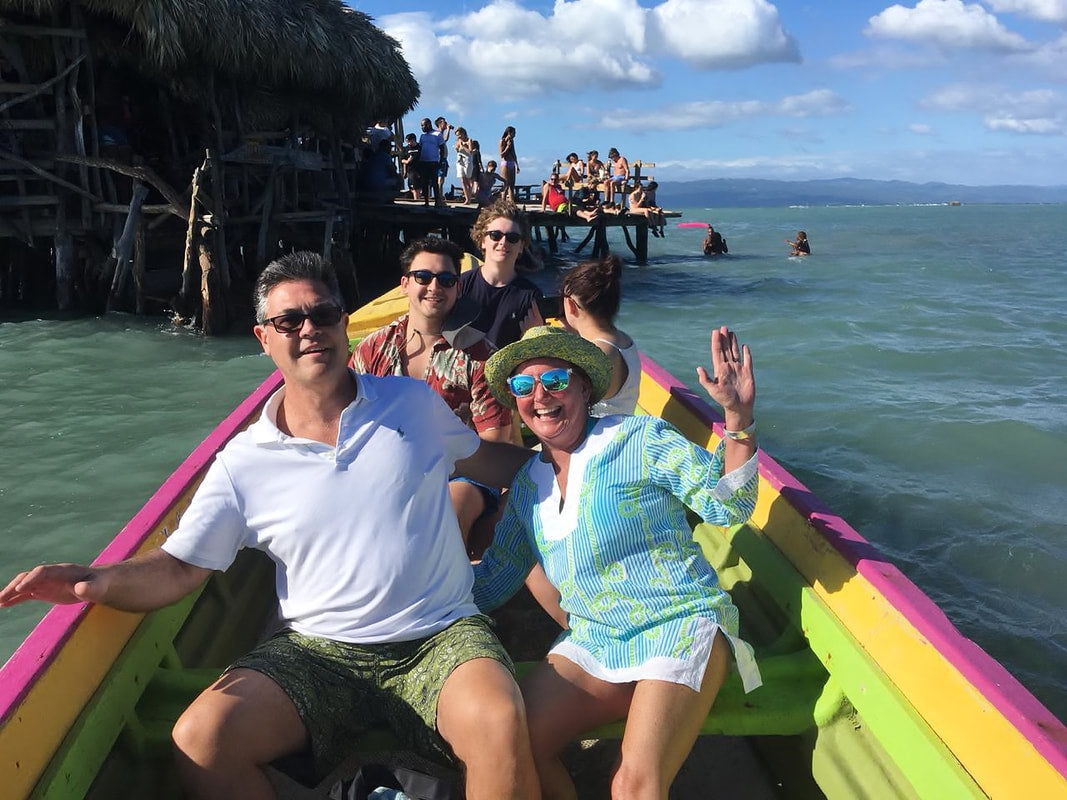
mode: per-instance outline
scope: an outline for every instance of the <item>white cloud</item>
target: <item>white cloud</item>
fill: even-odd
[[[1062,135],[1066,133],[1062,121],[1047,118],[1031,119],[1020,119],[1012,117],[988,116],[984,121],[987,128],[993,131],[1002,131],[1014,133],[1040,135]]]
[[[573,93],[576,80],[588,89],[653,88],[663,80],[657,61],[676,58],[699,70],[735,68],[769,62],[800,61],[796,43],[784,30],[775,7],[765,0],[667,0],[651,8],[641,7],[636,0],[558,0],[547,14],[525,8],[513,0],[494,0],[472,12],[438,20],[424,12],[383,16],[375,23],[399,42],[424,95],[451,109],[472,103],[489,91],[497,101],[555,93]]]
[[[800,60],[800,53],[795,40],[784,31],[776,7],[763,0],[667,0],[651,10],[650,39],[662,41],[663,53],[672,53],[695,67],[707,69],[738,68],[760,63]]]
[[[930,125],[923,123],[913,123],[908,126],[909,131],[918,135],[928,136],[932,134],[933,130]]]
[[[1067,24],[1067,0],[984,0],[985,4],[989,6],[994,12],[1014,13],[1037,20],[1061,24]]]
[[[919,102],[922,107],[930,110],[956,112],[968,112],[980,115],[986,128],[991,131],[1038,135],[1067,135],[1067,99],[1057,92],[1045,89],[1022,91],[1013,91],[985,85],[977,86],[958,84],[941,88]]]
[[[1031,48],[1022,36],[1007,29],[987,10],[976,4],[966,4],[959,0],[920,0],[913,9],[894,4],[869,19],[865,34],[872,37],[899,40],[932,45],[946,50],[977,49],[1005,52],[1022,52]]]
[[[697,101],[642,111],[630,109],[617,109],[602,116],[594,123],[594,127],[606,129],[625,129],[649,127],[661,130],[681,130],[715,128],[746,119],[773,117],[805,118],[829,116],[847,112],[851,107],[845,99],[829,89],[820,89],[801,95],[784,97],[776,101],[748,100],[744,101]]]
[[[1014,62],[1041,71],[1048,79],[1058,82],[1067,82],[1067,34],[1062,34],[1059,38],[1041,45],[1031,52],[1013,57]]]

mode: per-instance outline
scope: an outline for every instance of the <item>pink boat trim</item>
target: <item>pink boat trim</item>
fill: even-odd
[[[959,631],[936,604],[843,519],[826,508],[818,497],[762,450],[759,454],[760,474],[803,515],[868,582],[882,593],[894,608],[1010,722],[1058,772],[1067,777],[1067,727],[1046,708],[1002,665]],[[642,354],[642,369],[658,384],[669,390],[672,397],[721,435],[722,423],[714,409],[657,363]]]
[[[191,453],[113,540],[105,548],[93,563],[113,563],[134,554],[192,480],[209,466],[216,452],[244,427],[249,418],[271,393],[281,385],[280,373],[275,372],[232,411]],[[90,603],[52,607],[0,670],[0,724],[6,721],[17,708],[41,675],[46,671],[87,612]]]

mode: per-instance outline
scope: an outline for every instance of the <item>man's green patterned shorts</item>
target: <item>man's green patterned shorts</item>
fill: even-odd
[[[329,770],[352,752],[359,735],[373,727],[388,727],[403,745],[429,756],[452,758],[451,750],[436,731],[437,701],[446,680],[455,668],[472,659],[487,658],[497,661],[514,674],[513,662],[491,629],[489,618],[480,615],[463,618],[428,638],[405,642],[363,645],[340,642],[300,634],[290,630],[281,631],[232,664],[230,669],[245,668],[260,672],[275,681],[291,699],[307,729],[317,769]]]

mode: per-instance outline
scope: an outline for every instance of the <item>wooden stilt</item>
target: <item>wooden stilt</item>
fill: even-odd
[[[144,223],[140,222],[136,228],[134,239],[132,272],[134,285],[135,303],[135,313],[144,314],[144,301],[146,258],[146,236]]]
[[[54,241],[55,275],[56,281],[56,301],[58,309],[62,311],[69,310],[73,305],[73,301],[75,278],[75,249],[73,237],[66,228],[65,224],[61,227],[57,219],[57,231]]]
[[[201,223],[198,207],[201,185],[201,178],[206,162],[194,170],[191,186],[191,195],[189,211],[189,219],[185,244],[183,260],[181,286],[179,292],[179,313],[184,317],[191,319],[194,315],[196,300],[194,296],[194,289],[196,281],[196,274],[199,270],[199,263],[196,246],[199,227]]]
[[[220,275],[217,268],[213,251],[218,242],[217,230],[210,226],[205,225],[200,229],[199,258],[201,277],[201,306],[202,310],[201,327],[205,335],[215,335],[225,332],[228,325],[227,306]]]
[[[231,278],[231,274],[227,254],[227,242],[225,222],[226,211],[225,202],[225,169],[222,159],[225,149],[222,119],[217,99],[215,73],[212,72],[209,82],[209,94],[211,110],[216,134],[215,138],[216,148],[214,154],[209,149],[209,158],[211,162],[211,181],[214,198],[214,210],[216,237],[216,256],[222,284],[228,291]]]
[[[144,200],[148,193],[147,187],[139,181],[135,181],[129,209],[121,235],[115,246],[114,258],[116,265],[106,310],[111,311],[119,301],[124,288],[126,278],[130,270],[136,233],[140,223],[141,209]]]
[[[335,215],[332,214],[327,217],[324,228],[324,235],[322,251],[323,259],[329,262],[331,259],[333,244],[333,235],[335,220]]]
[[[594,235],[594,245],[592,254],[593,258],[602,258],[610,254],[610,250],[607,239],[606,226],[602,219],[598,219],[593,227]]]
[[[278,169],[279,165],[276,158],[272,162],[270,173],[266,183],[262,202],[256,252],[257,264],[257,271],[262,269],[269,261],[267,246],[275,199]]]
[[[587,234],[574,250],[575,254],[579,254],[594,236],[596,232],[596,226],[591,226]]]
[[[636,225],[636,245],[635,254],[636,260],[639,265],[646,265],[648,261],[648,242],[649,226],[647,218]]]

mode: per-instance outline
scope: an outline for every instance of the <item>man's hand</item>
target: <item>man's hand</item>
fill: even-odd
[[[99,575],[93,568],[75,564],[53,564],[38,566],[29,571],[18,574],[4,589],[0,590],[0,607],[12,606],[31,600],[36,600],[57,604],[69,604],[83,602],[95,602],[101,595]]]

